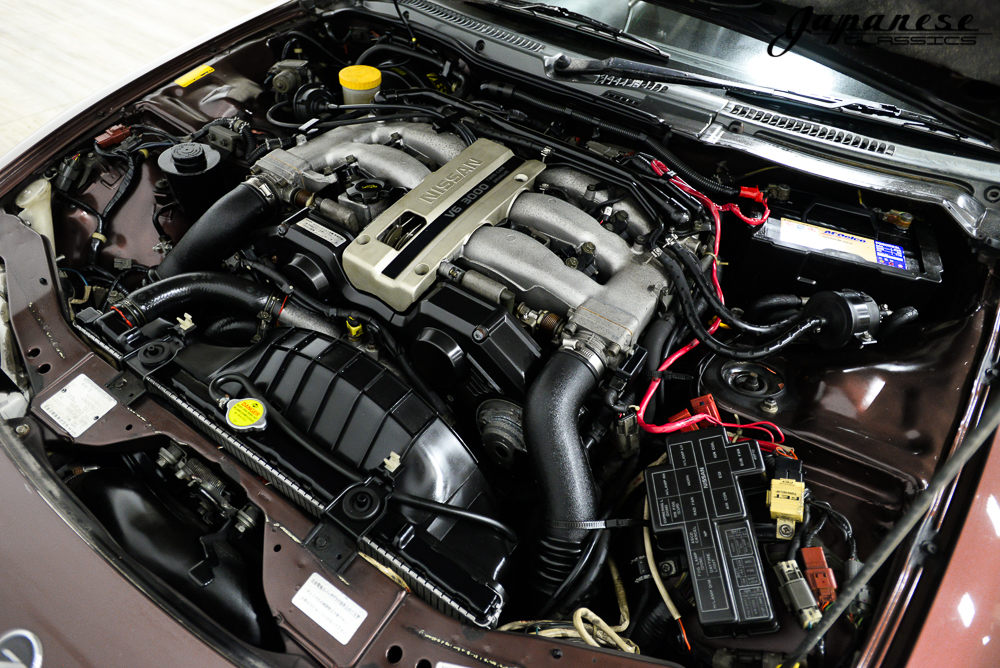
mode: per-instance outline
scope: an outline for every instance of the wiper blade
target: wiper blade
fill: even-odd
[[[947,138],[991,148],[989,144],[945,125],[934,117],[902,109],[890,104],[880,104],[854,100],[847,101],[840,98],[809,95],[739,82],[687,72],[673,68],[614,57],[602,60],[571,57],[560,55],[547,60],[555,74],[569,76],[611,73],[642,80],[712,88],[754,96],[760,96],[817,107],[829,111],[874,118],[900,128],[934,133]]]
[[[606,23],[582,14],[558,6],[517,0],[464,0],[468,4],[480,5],[532,16],[536,18],[551,19],[562,25],[612,39],[621,42],[627,42],[666,58],[670,58],[668,54],[653,44],[645,40]]]
[[[673,68],[613,57],[602,60],[570,57],[562,55],[550,60],[554,73],[565,76],[611,73],[651,81],[721,89],[729,91],[768,96],[799,102],[830,105],[842,101],[837,98],[806,95],[724,79],[697,74]]]
[[[928,132],[943,135],[956,140],[977,144],[981,146],[991,148],[989,144],[943,124],[937,119],[931,116],[902,109],[890,104],[872,104],[856,102],[841,104],[840,109],[846,113],[865,116],[873,116],[885,119],[900,127]]]

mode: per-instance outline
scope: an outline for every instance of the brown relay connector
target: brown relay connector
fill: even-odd
[[[118,124],[109,128],[95,139],[96,144],[103,149],[120,144],[123,141],[131,136],[131,129],[123,124]]]
[[[837,585],[833,571],[828,565],[822,547],[809,547],[801,549],[802,558],[805,565],[804,575],[820,606],[836,601],[836,589]]]

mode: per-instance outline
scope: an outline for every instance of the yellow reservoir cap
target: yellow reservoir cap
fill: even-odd
[[[381,83],[381,73],[379,69],[365,65],[356,65],[346,67],[340,70],[339,75],[339,82],[346,89],[359,91],[370,90],[379,87]]]

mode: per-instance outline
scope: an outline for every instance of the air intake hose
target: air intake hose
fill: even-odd
[[[554,354],[530,387],[525,405],[524,422],[528,451],[543,500],[544,523],[539,532],[536,551],[540,563],[533,588],[540,597],[550,598],[571,572],[579,560],[589,532],[583,529],[559,528],[558,523],[590,521],[598,518],[598,493],[579,431],[578,422],[581,407],[586,398],[596,387],[599,375],[578,353],[563,350]]]
[[[212,205],[183,236],[160,264],[151,271],[150,275],[155,280],[162,280],[188,272],[217,269],[220,263],[247,242],[249,232],[263,225],[273,214],[276,209],[276,198],[265,183],[257,179],[252,179],[239,185]]]

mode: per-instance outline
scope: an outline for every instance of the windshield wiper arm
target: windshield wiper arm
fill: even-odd
[[[623,58],[613,57],[602,60],[570,57],[561,55],[551,60],[553,71],[557,74],[565,76],[610,73],[651,81],[714,88],[730,91],[781,98],[791,101],[830,105],[843,101],[836,98],[806,95],[688,72],[674,68],[644,63]]]
[[[582,14],[558,6],[517,0],[465,0],[466,3],[491,7],[516,13],[529,15],[536,18],[553,19],[558,23],[567,27],[579,29],[622,42],[628,42],[665,58],[669,58],[668,54],[653,44],[645,40],[606,23]]]
[[[900,128],[934,133],[946,136],[952,139],[988,147],[988,144],[945,125],[933,117],[902,109],[890,104],[882,104],[859,101],[846,101],[840,98],[808,95],[707,76],[667,67],[614,57],[602,60],[570,57],[561,55],[549,60],[555,74],[569,76],[612,73],[642,80],[712,88],[754,96],[762,96],[821,108],[827,111],[873,117]]]

